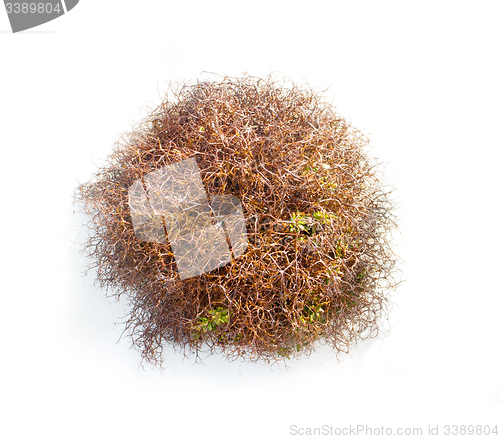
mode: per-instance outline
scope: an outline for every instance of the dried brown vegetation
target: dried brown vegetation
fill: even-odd
[[[85,249],[93,259],[98,283],[118,297],[126,297],[132,307],[125,326],[133,344],[148,362],[161,363],[163,346],[167,343],[197,352],[203,345],[234,358],[277,360],[310,353],[318,339],[324,340],[337,351],[345,351],[356,341],[376,334],[380,320],[386,314],[388,290],[396,286],[393,276],[396,259],[389,246],[390,233],[396,228],[387,192],[378,179],[376,167],[366,156],[367,139],[343,119],[317,94],[309,89],[245,76],[181,86],[131,133],[116,145],[107,165],[100,169],[92,181],[77,188],[77,198],[89,216],[91,231]],[[230,264],[193,278],[181,280],[169,245],[139,241],[134,235],[127,197],[128,189],[136,180],[161,167],[191,157],[196,158],[205,188],[210,196],[230,194],[241,200],[246,220],[249,244],[245,253]]]

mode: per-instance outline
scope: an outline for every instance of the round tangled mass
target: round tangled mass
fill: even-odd
[[[90,233],[84,249],[93,259],[98,283],[119,298],[125,297],[131,306],[125,324],[133,346],[139,349],[144,359],[154,364],[162,364],[162,348],[168,344],[193,352],[221,352],[229,358],[280,360],[311,353],[317,341],[327,342],[337,352],[345,352],[358,341],[375,335],[388,304],[387,292],[396,286],[393,275],[396,259],[390,247],[390,234],[396,227],[388,192],[379,181],[377,167],[366,155],[367,139],[334,111],[321,95],[306,87],[247,76],[181,85],[134,130],[117,143],[107,162],[90,182],[78,186],[77,199],[89,217]],[[134,230],[128,193],[132,185],[152,172],[187,159],[195,160],[208,198],[231,195],[240,201],[245,221],[247,245],[243,254],[224,265],[196,276],[181,278],[170,242],[150,242],[138,238]]]

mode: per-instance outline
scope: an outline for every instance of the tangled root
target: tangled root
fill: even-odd
[[[339,353],[360,340],[376,335],[380,320],[387,312],[387,291],[396,285],[393,275],[396,258],[389,247],[389,236],[396,227],[389,198],[365,152],[368,140],[340,116],[312,90],[245,76],[181,86],[131,133],[117,144],[107,163],[90,182],[79,186],[76,197],[89,217],[90,234],[84,250],[93,259],[99,284],[118,297],[125,296],[131,306],[126,321],[126,331],[147,362],[161,365],[163,345],[170,344],[198,353],[203,346],[209,346],[209,353],[222,352],[229,358],[276,360],[311,354],[316,340],[323,340]],[[231,195],[240,199],[246,221],[248,246],[244,254],[229,264],[198,276],[185,279],[180,278],[172,250],[168,243],[146,242],[135,237],[128,200],[128,190],[132,184],[154,170],[190,158],[195,158],[208,196]]]

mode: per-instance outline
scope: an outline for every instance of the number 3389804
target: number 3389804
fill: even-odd
[[[30,13],[34,14],[36,13],[40,14],[47,13],[61,13],[62,9],[60,3],[54,5],[51,3],[6,3],[7,14],[26,14]]]

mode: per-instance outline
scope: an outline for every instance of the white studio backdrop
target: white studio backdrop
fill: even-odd
[[[359,425],[412,428],[438,426],[442,435],[446,424],[500,425],[500,386],[498,252],[498,178],[500,101],[499,4],[493,1],[465,2],[330,1],[178,2],[82,0],[68,15],[23,33],[11,34],[7,17],[0,6],[0,102],[2,273],[1,318],[2,347],[0,432],[4,438],[62,437],[128,438],[145,437],[251,437],[276,438],[300,436],[298,428]],[[127,304],[107,299],[103,290],[93,286],[93,275],[81,276],[88,262],[74,243],[85,239],[84,216],[73,213],[72,194],[78,183],[87,181],[110,152],[114,142],[160,101],[170,82],[202,79],[205,71],[232,76],[277,74],[325,91],[340,113],[371,138],[372,155],[383,161],[387,183],[395,186],[402,232],[398,248],[406,281],[392,297],[391,331],[361,344],[339,360],[323,346],[309,358],[288,363],[289,367],[226,361],[220,356],[207,357],[201,365],[166,347],[164,372],[140,365],[140,356],[121,335],[120,318],[127,312]]]

